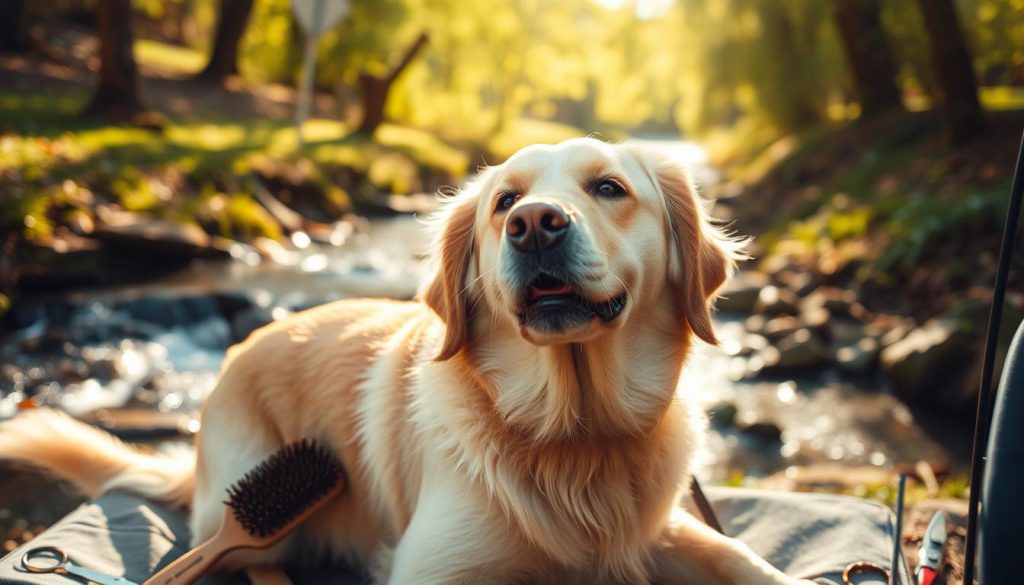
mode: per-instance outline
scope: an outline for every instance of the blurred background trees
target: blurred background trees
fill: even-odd
[[[365,131],[384,115],[419,126],[464,132],[495,131],[520,115],[613,132],[645,128],[694,134],[740,122],[786,132],[902,107],[918,110],[942,103],[951,140],[965,141],[983,125],[978,88],[1015,87],[1023,81],[1024,5],[1020,0],[921,0],[913,4],[888,0],[728,0],[712,3],[695,0],[554,0],[547,2],[355,0],[353,13],[326,36],[319,49],[318,88],[342,98],[339,109],[364,107]],[[249,81],[294,83],[299,72],[301,33],[285,0],[137,0],[130,4],[146,35],[209,55],[197,78],[219,83],[236,74]],[[102,92],[123,91],[127,108],[136,102],[125,43],[127,1],[85,0],[5,1],[0,43],[10,50],[27,46],[31,28],[69,16],[87,22],[86,14],[119,14],[119,26],[99,31],[105,43]],[[431,49],[409,64],[405,81],[390,74],[407,53],[419,53],[418,36],[425,30],[432,37]]]

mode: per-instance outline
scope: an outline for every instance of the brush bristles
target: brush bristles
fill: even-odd
[[[344,469],[337,457],[313,440],[305,439],[281,449],[258,465],[228,489],[228,500],[224,503],[231,508],[237,520],[250,535],[266,538],[282,528],[292,520],[323,497],[343,479]]]

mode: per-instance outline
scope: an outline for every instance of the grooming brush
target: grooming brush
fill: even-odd
[[[226,508],[220,529],[214,536],[177,559],[147,580],[142,585],[189,585],[201,577],[226,553],[239,549],[265,549],[277,543],[346,487],[347,481],[343,466],[334,455],[312,440],[303,440],[284,447],[254,468],[227,490]]]

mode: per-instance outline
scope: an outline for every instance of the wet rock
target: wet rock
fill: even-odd
[[[712,425],[727,427],[734,426],[738,412],[738,408],[734,403],[727,401],[723,401],[711,406],[706,410],[710,421]]]
[[[832,315],[830,311],[823,307],[805,308],[801,311],[801,320],[806,327],[810,329],[817,337],[826,342],[832,341]]]
[[[834,360],[839,370],[847,375],[860,376],[870,374],[876,368],[881,348],[880,343],[875,338],[865,337],[854,344],[841,347],[835,353]]]
[[[132,319],[160,325],[164,327],[171,327],[186,320],[187,314],[182,305],[174,298],[159,296],[148,296],[137,299],[117,303],[114,309],[127,311]]]
[[[951,406],[962,401],[953,398],[964,388],[965,365],[973,360],[976,352],[971,336],[957,319],[935,318],[911,332],[903,339],[885,348],[881,353],[881,368],[896,390],[897,395],[907,401],[942,403]]]
[[[764,315],[753,315],[744,320],[744,329],[748,332],[753,334],[762,335],[768,320]]]
[[[808,329],[804,328],[797,331],[782,339],[776,346],[777,352],[770,355],[766,352],[762,352],[765,360],[763,369],[764,373],[777,373],[808,369],[823,366],[830,362],[831,355],[826,346]]]
[[[215,304],[218,312],[230,321],[238,313],[255,305],[255,302],[251,295],[238,291],[217,293],[212,295],[211,299]]]
[[[799,318],[789,315],[785,315],[772,318],[765,322],[759,333],[770,340],[780,340],[790,335],[804,326]]]
[[[880,342],[883,348],[886,348],[904,339],[914,328],[914,323],[908,320],[891,327],[888,331],[884,332],[880,338]]]
[[[762,350],[770,344],[769,340],[762,335],[750,333],[742,333],[734,342],[726,342],[722,344],[722,348],[730,355],[735,356],[748,356]]]
[[[230,241],[210,236],[197,226],[172,223],[137,214],[122,212],[104,214],[103,223],[95,228],[91,236],[107,244],[113,251],[134,256],[143,255],[150,258],[155,256],[173,259],[208,258],[217,259],[227,259],[231,258]]]
[[[741,426],[740,431],[744,434],[769,443],[780,443],[782,438],[782,430],[776,423],[768,421],[757,421]]]
[[[19,330],[27,328],[41,321],[45,318],[45,307],[39,303],[25,302],[15,302],[6,317],[6,325],[13,330]]]
[[[768,285],[768,277],[762,273],[754,271],[740,271],[729,280],[716,303],[716,307],[721,311],[732,312],[749,313],[753,311],[761,290]]]
[[[81,361],[68,358],[63,358],[58,363],[57,368],[59,379],[63,384],[81,382],[88,378],[90,374],[90,369],[88,365]]]
[[[772,286],[768,286],[760,290],[754,309],[756,313],[769,316],[784,315],[797,315],[800,313],[799,300],[795,293],[788,289]]]
[[[186,334],[196,345],[208,349],[226,349],[234,341],[232,328],[227,321],[218,315],[199,322],[189,324],[185,326]]]
[[[104,383],[112,381],[121,378],[124,374],[121,364],[117,356],[108,356],[92,360],[88,360],[86,364],[89,373],[87,377],[95,378]]]
[[[778,285],[793,291],[799,296],[804,297],[814,290],[817,285],[817,279],[813,273],[806,269],[789,268],[775,273],[772,278]]]
[[[23,353],[59,353],[70,340],[69,332],[64,328],[57,326],[48,326],[40,334],[23,340],[20,345],[20,348]]]
[[[217,302],[213,299],[207,296],[194,296],[190,297],[184,297],[180,301],[185,318],[185,323],[196,323],[205,321],[219,316],[220,311]]]
[[[22,290],[55,290],[77,285],[90,284],[97,282],[102,270],[103,251],[98,243],[92,240],[68,232],[59,234],[47,243],[27,243],[23,254],[26,258],[20,263],[19,286]]]
[[[804,304],[805,311],[818,307],[822,307],[828,310],[833,316],[853,318],[864,321],[868,316],[867,311],[857,299],[855,291],[841,289],[833,287],[819,287],[806,297]]]
[[[244,340],[254,331],[274,321],[274,317],[271,308],[254,306],[247,309],[242,310],[235,314],[231,322],[231,332],[233,340],[236,343]]]

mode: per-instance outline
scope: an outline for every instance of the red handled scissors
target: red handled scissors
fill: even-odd
[[[918,562],[915,572],[917,585],[931,585],[936,578],[943,558],[943,554],[947,538],[946,517],[945,512],[940,511],[934,514],[924,535],[921,546],[918,552]]]

